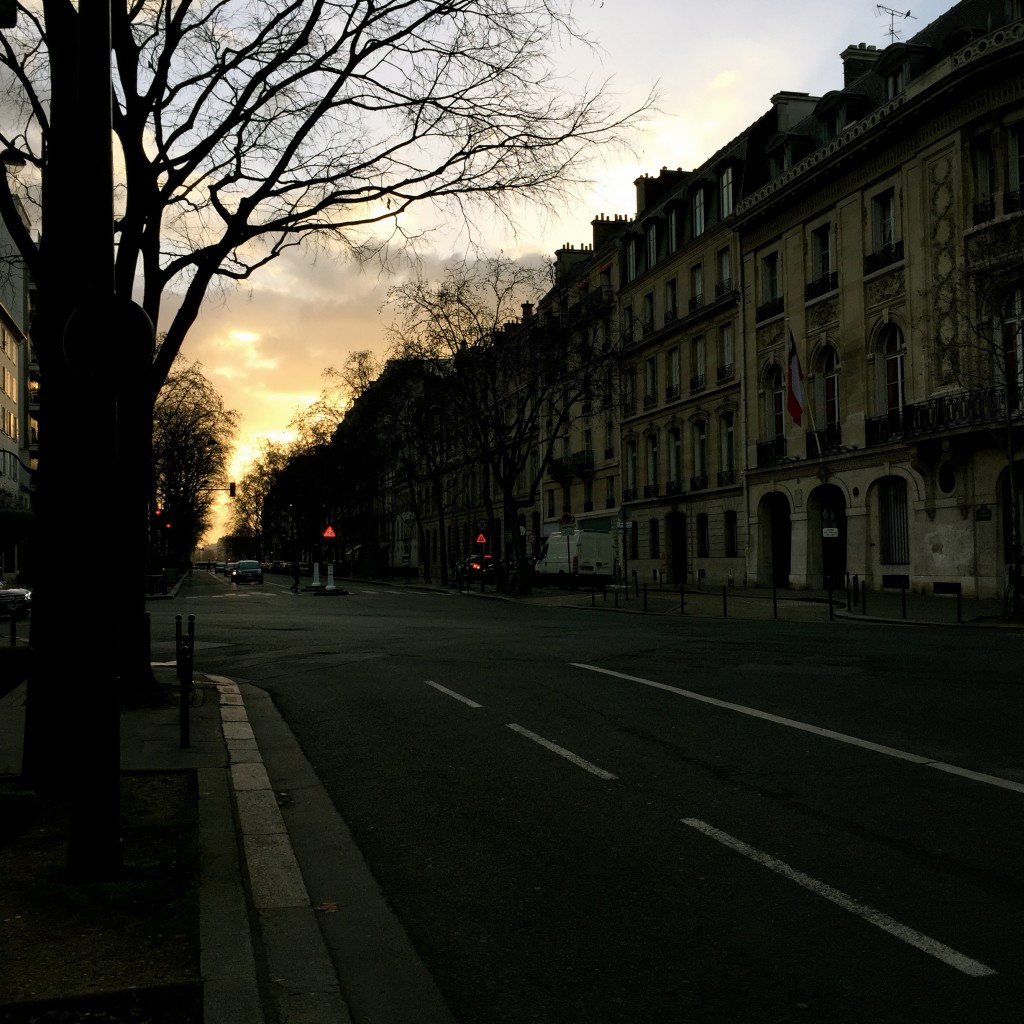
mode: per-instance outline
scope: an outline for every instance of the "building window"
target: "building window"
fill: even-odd
[[[639,560],[639,523],[635,520],[630,521],[629,536],[629,547],[630,551],[629,556],[633,561]]]
[[[626,453],[625,480],[627,491],[633,499],[636,497],[637,479],[637,446],[635,440],[629,440],[626,446]]]
[[[893,245],[896,239],[895,204],[895,194],[893,189],[887,189],[872,199],[872,213],[873,251],[877,252],[889,246]]]
[[[732,379],[734,375],[734,360],[733,325],[731,321],[720,325],[718,339],[718,381],[721,382]]]
[[[824,224],[813,230],[811,236],[811,258],[812,262],[811,277],[812,281],[818,281],[828,277],[832,270],[832,251],[831,224]]]
[[[729,166],[723,169],[719,176],[720,212],[721,219],[726,219],[733,211],[734,206],[733,197],[733,168]]]
[[[992,152],[990,138],[985,136],[974,140],[972,147],[972,160],[974,175],[974,195],[973,218],[975,224],[987,222],[995,217],[994,197],[996,189],[995,173],[996,167]]]
[[[666,282],[665,287],[665,319],[666,323],[676,319],[677,315],[677,281],[673,278]]]
[[[655,322],[655,312],[654,295],[652,291],[643,295],[643,322],[642,327],[644,336],[654,330]]]
[[[774,365],[768,374],[766,392],[765,425],[765,439],[771,441],[784,437],[785,383],[785,378],[781,367]]]
[[[636,383],[636,376],[634,368],[630,367],[623,372],[622,383],[622,390],[623,412],[628,415],[636,411],[636,395],[635,391]]]
[[[725,557],[737,558],[739,554],[738,535],[738,518],[735,510],[726,510],[724,516],[724,551]]]
[[[761,280],[762,286],[762,302],[770,302],[779,297],[779,262],[778,253],[772,252],[763,257],[761,262],[762,276]]]
[[[668,238],[670,250],[674,253],[679,247],[680,240],[679,229],[679,221],[678,208],[673,206],[669,209],[667,214],[668,224]]]
[[[615,428],[613,419],[605,421],[605,459],[614,458],[615,448]]]
[[[704,303],[704,298],[703,275],[702,264],[698,264],[691,267],[690,272],[690,294],[689,307],[690,311],[700,308]]]
[[[631,281],[635,279],[637,275],[637,244],[635,238],[630,238],[626,244],[626,275],[627,281]]]
[[[547,517],[550,519],[555,517],[555,489],[547,489]]]
[[[879,526],[880,558],[882,565],[910,565],[910,555],[906,482],[903,478],[889,476],[882,479],[879,483]]]
[[[648,408],[656,404],[657,400],[657,356],[652,356],[647,358],[644,365],[645,375],[644,407]]]
[[[691,490],[697,490],[707,488],[707,435],[706,422],[699,420],[693,424],[692,432],[693,450],[693,477],[691,481]]]
[[[706,356],[704,335],[699,335],[693,338],[691,345],[691,369],[690,392],[696,392],[706,387]]]
[[[671,348],[668,354],[668,372],[669,380],[666,389],[666,399],[669,400],[679,397],[681,388],[680,352],[678,346]]]
[[[646,439],[646,452],[647,496],[652,497],[657,495],[659,479],[658,470],[658,447],[656,434],[649,434]]]
[[[735,475],[735,434],[734,413],[730,411],[722,414],[720,421],[720,427],[721,465],[723,473]]]
[[[891,416],[900,415],[905,404],[905,349],[902,331],[895,325],[891,324],[886,327],[881,346],[883,375],[882,380],[883,391],[882,400],[885,412]]]
[[[887,99],[892,99],[904,91],[907,79],[907,71],[905,63],[900,63],[897,67],[886,75],[886,93]]]
[[[1003,312],[1003,342],[1005,366],[1005,379],[1011,391],[1009,396],[1011,408],[1018,409],[1021,403],[1021,390],[1024,385],[1024,286],[1018,285],[1010,291]]]
[[[682,477],[682,433],[679,427],[674,427],[669,430],[669,481],[676,486],[673,489],[677,492],[681,489],[680,484]]]
[[[646,265],[648,269],[654,267],[657,261],[657,225],[653,223],[648,226],[646,233]]]
[[[651,518],[649,522],[649,557],[653,559],[657,559],[661,557],[660,552],[660,521],[656,518]]]
[[[1013,127],[1007,131],[1007,156],[1008,160],[1006,193],[1004,197],[1004,213],[1013,213],[1021,210],[1021,188],[1024,181],[1024,130],[1020,127]]]
[[[615,489],[615,476],[610,476],[606,478],[606,495],[605,504],[606,508],[614,508],[617,504]]]
[[[840,420],[839,377],[839,366],[838,359],[835,349],[829,347],[825,349],[821,364],[822,372],[824,419],[826,427],[838,427]]]
[[[697,546],[697,557],[702,558],[708,558],[710,554],[709,529],[709,519],[707,513],[699,513],[696,518]]]
[[[731,250],[727,247],[718,251],[716,259],[717,259],[718,280],[716,284],[716,295],[721,296],[732,289],[731,260]]]
[[[692,219],[693,237],[697,237],[703,234],[705,230],[705,196],[703,188],[697,190],[693,193],[692,200]]]

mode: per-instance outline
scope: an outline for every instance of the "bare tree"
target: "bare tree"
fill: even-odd
[[[613,345],[596,346],[586,332],[576,331],[556,317],[540,318],[533,311],[533,303],[551,286],[549,267],[532,267],[498,255],[474,263],[460,262],[451,266],[439,284],[417,281],[394,288],[390,294],[398,315],[392,333],[397,348],[419,358],[432,360],[439,371],[448,374],[448,385],[473,444],[476,462],[501,496],[506,535],[511,537],[516,564],[525,565],[526,545],[519,521],[519,509],[533,507],[557,438],[563,435],[580,408],[579,402],[594,392],[617,356]],[[528,586],[528,578],[520,573],[520,585]]]
[[[973,233],[958,259],[949,263],[933,291],[926,296],[932,310],[929,332],[933,340],[934,375],[941,385],[956,385],[957,393],[939,398],[937,407],[928,411],[929,422],[937,416],[945,426],[973,427],[989,432],[1005,456],[1009,496],[1006,527],[1009,569],[1005,602],[1006,613],[1019,617],[1024,614],[1024,581],[1021,527],[1021,481],[1016,452],[1024,434],[1024,227],[1018,219],[996,221]],[[905,425],[911,432],[917,426],[912,422]]]
[[[365,256],[409,240],[404,214],[425,201],[465,213],[478,200],[508,219],[521,198],[554,204],[575,190],[596,147],[618,142],[649,106],[614,115],[604,83],[568,97],[554,63],[554,43],[579,36],[559,0],[284,0],[277,4],[239,0],[115,0],[109,7],[113,60],[113,128],[116,150],[114,307],[102,299],[107,282],[91,268],[108,244],[103,214],[107,178],[88,174],[93,164],[111,165],[105,128],[88,135],[94,112],[106,108],[105,83],[90,73],[107,48],[97,4],[46,0],[18,5],[17,27],[0,35],[7,101],[0,115],[0,148],[25,168],[0,177],[0,213],[26,262],[38,295],[32,338],[45,384],[36,504],[40,537],[58,535],[66,495],[94,488],[93,459],[82,458],[82,424],[93,424],[89,446],[114,455],[109,479],[121,494],[111,513],[99,501],[80,515],[79,532],[103,545],[118,535],[128,553],[124,581],[111,609],[116,630],[136,630],[139,640],[110,654],[122,686],[152,681],[143,631],[145,504],[152,472],[151,425],[156,397],[211,287],[246,280],[291,246],[321,248]],[[75,723],[96,710],[75,694],[73,661],[90,642],[89,625],[73,613],[66,590],[53,588],[38,595],[31,636],[41,655],[29,697],[23,771],[36,785],[63,788],[68,746],[90,757]],[[165,336],[155,353],[147,352],[132,295]],[[57,546],[39,544],[39,578],[60,578]],[[82,210],[98,210],[94,237],[82,229]],[[33,231],[20,218],[15,191],[31,215]]]
[[[222,399],[202,372],[202,365],[178,359],[158,396],[154,411],[154,480],[153,501],[162,513],[160,544],[172,561],[167,564],[179,564],[193,549],[211,524],[211,512],[218,491],[225,488],[228,457],[237,433],[239,414],[225,408]]]

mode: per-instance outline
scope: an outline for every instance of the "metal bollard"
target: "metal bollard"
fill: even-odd
[[[193,659],[192,638],[187,634],[182,637],[178,652],[179,700],[179,723],[180,747],[185,748],[190,747],[190,726],[189,703],[192,681],[192,663]]]
[[[773,595],[773,618],[778,620],[778,609],[777,586],[773,585],[772,593]]]
[[[866,614],[866,582],[861,580],[861,590],[860,594],[861,600],[861,606],[862,614]]]
[[[853,594],[853,603],[855,607],[858,602],[858,596],[860,588],[860,585],[858,581],[858,575],[854,573],[852,586]]]
[[[684,615],[685,613],[685,597],[684,586],[681,582],[679,586],[680,606],[680,613]]]

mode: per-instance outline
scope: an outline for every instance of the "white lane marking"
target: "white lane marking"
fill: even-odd
[[[996,776],[933,760],[927,757],[846,734],[719,699],[659,682],[582,663],[569,663],[574,667],[634,682],[673,693],[694,700],[837,741],[989,785],[1024,794],[1024,784]]]
[[[605,780],[616,780],[616,776],[588,762],[577,755],[532,732],[517,724],[511,723],[506,727],[528,738],[568,760],[579,767]]]
[[[683,823],[763,866],[796,883],[894,936],[972,977],[980,977],[997,974],[995,970],[910,927],[826,884],[793,868],[787,864],[696,818],[683,818]]]
[[[424,682],[429,686],[473,708],[481,708],[482,705],[442,685],[430,680]]]

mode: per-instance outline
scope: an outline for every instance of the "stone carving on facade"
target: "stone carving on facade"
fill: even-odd
[[[930,252],[933,287],[931,291],[931,306],[935,318],[930,332],[936,343],[932,356],[935,386],[950,386],[957,381],[958,362],[956,346],[956,276],[957,268],[953,162],[949,152],[945,152],[931,162],[928,169],[930,226],[931,240]]]
[[[785,339],[785,323],[783,319],[776,319],[770,323],[757,329],[757,346],[759,350],[768,348],[782,343]]]
[[[894,300],[901,298],[905,293],[905,274],[902,267],[890,273],[874,278],[866,284],[866,304],[867,308],[893,304]]]
[[[822,331],[828,326],[837,324],[839,318],[838,301],[835,297],[811,307],[807,313],[806,330],[808,334]]]

